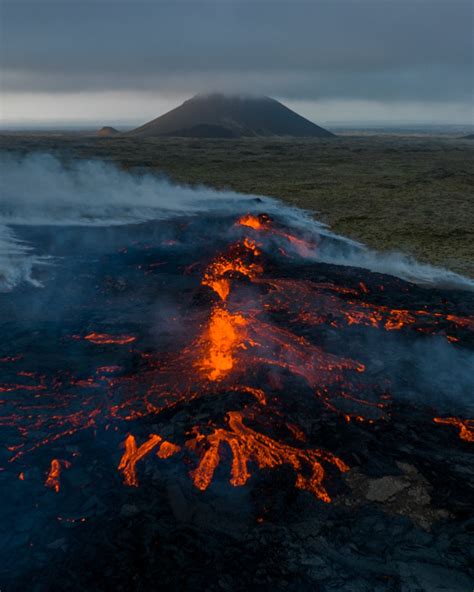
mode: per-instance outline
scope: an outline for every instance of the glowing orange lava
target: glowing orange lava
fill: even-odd
[[[209,287],[215,291],[224,302],[230,293],[231,282],[229,276],[236,273],[242,274],[250,279],[263,272],[262,267],[256,263],[249,262],[245,262],[242,257],[241,252],[244,249],[252,253],[254,257],[258,256],[260,253],[255,242],[249,239],[245,239],[242,243],[237,243],[230,248],[227,255],[219,257],[211,263],[205,272],[204,277],[201,283]]]
[[[274,236],[282,237],[288,241],[300,255],[305,256],[310,252],[314,252],[316,245],[307,241],[303,238],[297,237],[292,234],[288,233],[281,229],[271,226],[269,217],[264,214],[257,216],[251,214],[247,214],[239,219],[236,224],[254,229],[255,230],[264,230],[269,232]]]
[[[137,448],[136,439],[132,434],[128,436],[125,442],[125,451],[117,468],[124,473],[124,483],[130,486],[138,486],[138,480],[136,472],[136,463],[145,456],[162,441],[161,436],[152,434],[147,441]]]
[[[209,435],[202,435],[196,427],[194,431],[195,437],[186,443],[187,447],[198,452],[201,456],[198,467],[190,473],[194,483],[197,488],[203,491],[209,487],[215,471],[221,460],[220,449],[221,443],[226,443],[229,447],[232,454],[232,462],[230,483],[234,486],[243,486],[251,476],[248,467],[249,462],[255,462],[260,469],[270,469],[281,465],[288,464],[292,466],[296,474],[296,487],[309,491],[318,498],[327,503],[332,501],[323,484],[325,473],[322,462],[326,462],[335,466],[342,472],[348,471],[348,467],[342,460],[330,453],[317,449],[299,449],[279,442],[246,426],[243,422],[243,415],[239,412],[228,412],[228,423],[229,429],[217,428]]]
[[[69,461],[54,459],[51,462],[50,468],[45,482],[45,486],[52,489],[58,494],[60,490],[60,477],[62,468],[68,468],[72,465]]]
[[[83,338],[93,343],[101,345],[106,344],[117,344],[122,345],[131,343],[136,341],[136,337],[132,336],[124,335],[112,335],[105,333],[100,333],[92,332],[87,335]]]
[[[432,420],[436,423],[441,424],[451,425],[459,429],[459,438],[468,442],[474,442],[474,419],[464,419],[464,420],[454,417],[450,417],[444,418],[436,417]]]
[[[198,361],[198,365],[202,372],[204,372],[208,379],[214,381],[220,380],[231,371],[235,363],[235,352],[237,348],[245,347],[245,329],[247,322],[245,318],[240,314],[234,314],[222,307],[216,307],[211,314],[207,330],[204,336],[205,352],[203,357]]]
[[[243,216],[238,220],[237,224],[255,229],[255,230],[259,230],[264,226],[262,222],[258,216],[248,214]]]
[[[174,444],[168,441],[163,441],[157,453],[157,457],[164,459],[168,458],[172,456],[180,451],[180,446]]]
[[[126,485],[138,487],[137,465],[149,454],[158,463],[177,454],[194,465],[190,474],[195,486],[202,491],[208,489],[220,464],[230,457],[230,484],[243,487],[257,467],[265,471],[286,465],[294,472],[296,487],[308,491],[325,503],[332,501],[323,483],[327,473],[346,472],[349,466],[334,454],[310,446],[319,432],[327,434],[333,425],[345,430],[363,429],[378,419],[389,419],[392,410],[389,379],[372,366],[369,346],[359,354],[368,367],[354,358],[359,336],[403,330],[443,336],[455,343],[465,331],[474,331],[474,319],[441,313],[441,306],[411,311],[409,298],[396,299],[397,307],[406,302],[407,309],[387,307],[389,293],[381,295],[371,279],[370,288],[353,277],[348,285],[336,285],[341,279],[308,267],[303,273],[297,259],[295,269],[287,269],[280,256],[274,259],[271,254],[285,249],[311,259],[316,245],[287,232],[287,228],[265,215],[248,214],[238,219],[229,236],[241,236],[211,261],[184,260],[185,275],[204,269],[204,273],[193,283],[212,289],[212,299],[200,287],[192,306],[180,303],[184,325],[195,338],[189,343],[186,335],[155,349],[124,348],[134,358],[129,362],[115,357],[113,348],[93,348],[81,340],[98,345],[129,345],[138,339],[133,335],[92,332],[73,336],[87,355],[94,354],[92,366],[78,364],[78,374],[67,368],[52,376],[17,364],[22,355],[0,357],[0,364],[13,363],[0,386],[1,401],[14,410],[0,417],[0,425],[16,428],[15,439],[7,444],[11,463],[39,448],[73,436],[80,430],[119,430],[118,421],[161,420],[160,412],[166,411],[171,419],[175,409],[200,410],[190,424],[177,421],[166,434],[202,422],[178,437],[180,446],[156,434],[141,436],[142,445],[131,434],[126,437],[118,468]],[[456,427],[462,440],[474,443],[474,419],[433,418],[434,423]],[[71,463],[54,458],[44,484],[59,493],[61,473]],[[317,410],[319,424],[304,421],[304,414]],[[323,421],[333,413],[338,414],[333,423]],[[193,403],[202,398],[204,412]],[[23,482],[26,473],[14,471]],[[303,417],[302,426],[292,423]],[[425,416],[429,425],[433,415]]]

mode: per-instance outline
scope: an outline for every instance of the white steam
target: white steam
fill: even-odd
[[[210,210],[210,202],[221,202],[221,206],[228,200],[241,200],[251,198],[230,192],[218,192],[207,189],[192,189],[171,184],[167,181],[150,175],[132,175],[102,161],[79,161],[67,166],[50,155],[32,154],[20,160],[9,157],[0,159],[0,174],[4,187],[0,204],[0,220],[3,224],[24,225],[71,225],[100,226],[121,225],[165,218],[178,214],[191,214]]]
[[[165,219],[180,214],[196,214],[216,208],[238,210],[237,201],[242,211],[246,211],[252,196],[245,196],[231,192],[217,192],[210,189],[194,189],[178,186],[150,175],[132,175],[102,161],[79,161],[67,166],[52,156],[45,154],[32,154],[22,158],[4,155],[0,159],[0,176],[2,183],[0,198],[0,290],[9,290],[23,281],[39,286],[39,282],[34,279],[33,270],[47,258],[36,255],[33,247],[21,240],[14,231],[26,226],[103,226],[124,225],[158,219]]]
[[[411,282],[435,287],[446,288],[474,289],[474,281],[449,270],[431,265],[418,262],[413,257],[397,252],[380,253],[369,249],[360,244],[346,242],[345,248],[341,250],[340,245],[326,245],[321,248],[317,257],[318,261],[341,265],[348,265],[369,270],[375,272],[392,275]]]
[[[151,175],[137,175],[125,172],[110,164],[100,161],[82,161],[64,164],[52,156],[43,154],[31,154],[21,158],[5,155],[0,159],[0,175],[2,183],[0,198],[0,290],[9,290],[24,280],[38,286],[38,281],[34,279],[34,269],[40,264],[44,264],[47,257],[35,254],[34,246],[21,241],[17,234],[23,227],[47,225],[68,226],[103,226],[122,225],[172,217],[178,215],[194,215],[207,212],[226,212],[238,214],[250,211],[267,212],[306,236],[311,236],[318,244],[317,250],[304,253],[305,257],[333,264],[354,266],[392,275],[415,282],[474,290],[473,281],[446,270],[418,263],[401,254],[379,254],[354,241],[335,235],[324,225],[314,220],[310,214],[269,198],[245,195],[229,191],[221,192],[202,187],[197,189],[179,186]]]
[[[31,284],[38,287],[41,285],[33,276],[33,268],[48,261],[46,257],[37,256],[32,252],[32,248],[25,244],[17,238],[12,230],[7,226],[0,224],[0,291],[10,290],[23,281],[26,281]]]

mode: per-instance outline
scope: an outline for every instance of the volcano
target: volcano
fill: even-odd
[[[186,101],[182,105],[147,123],[133,130],[128,134],[136,136],[213,137],[282,136],[305,137],[333,137],[332,133],[304,118],[274,99],[267,97],[230,96],[221,94],[211,94],[207,95],[197,95]]]
[[[96,135],[99,137],[108,137],[116,135],[120,133],[118,130],[112,127],[108,126],[105,126],[98,130]]]

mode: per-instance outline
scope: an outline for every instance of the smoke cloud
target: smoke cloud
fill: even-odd
[[[192,216],[211,212],[217,215],[265,212],[304,236],[310,238],[316,247],[299,254],[305,258],[340,265],[360,267],[376,272],[390,274],[412,282],[469,289],[474,289],[473,281],[446,270],[419,263],[406,256],[394,253],[382,254],[369,250],[359,243],[333,233],[324,225],[316,221],[309,213],[286,205],[274,199],[225,191],[216,191],[206,187],[191,188],[170,183],[167,179],[147,174],[142,175],[125,172],[110,164],[100,161],[62,162],[49,154],[31,154],[23,157],[7,154],[0,157],[0,174],[3,180],[3,191],[0,203],[0,290],[10,290],[23,281],[38,286],[39,282],[35,277],[35,270],[39,265],[52,264],[51,253],[34,244],[27,229],[37,226],[88,226],[103,227],[141,223],[146,221],[167,219],[177,216]]]

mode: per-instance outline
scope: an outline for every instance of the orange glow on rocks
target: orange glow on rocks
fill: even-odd
[[[257,244],[254,240],[245,237],[243,241],[243,244],[246,249],[252,252],[255,257],[259,256],[261,253]],[[261,269],[260,267],[261,271],[264,271]]]
[[[236,224],[259,231],[263,230],[268,232],[273,236],[282,238],[289,242],[292,246],[299,254],[304,256],[310,252],[314,252],[316,245],[305,240],[305,239],[298,237],[272,225],[269,217],[264,214],[257,216],[250,214],[241,217]]]
[[[445,418],[435,417],[433,420],[435,423],[449,425],[458,428],[459,432],[459,438],[465,441],[470,442],[474,442],[474,419],[461,419],[454,417],[449,417]]]
[[[45,486],[52,489],[58,494],[60,490],[60,477],[62,468],[69,468],[71,465],[71,463],[67,461],[57,459],[53,459],[51,462],[50,468],[45,482]]]
[[[325,480],[348,469],[343,460],[319,447],[321,440],[338,451],[347,433],[352,444],[355,430],[370,430],[376,421],[391,421],[397,411],[383,352],[372,352],[372,344],[387,338],[386,331],[399,331],[400,347],[414,335],[420,342],[436,335],[448,339],[450,351],[464,346],[474,326],[463,305],[453,309],[458,315],[445,313],[449,302],[426,300],[413,289],[415,299],[410,301],[410,289],[387,278],[386,284],[363,272],[335,270],[314,263],[314,245],[275,220],[249,214],[224,229],[231,244],[203,260],[197,254],[180,251],[175,269],[170,261],[165,275],[142,288],[141,284],[128,303],[128,293],[117,303],[110,294],[111,315],[94,326],[111,328],[115,313],[120,315],[116,333],[85,332],[80,323],[69,326],[66,335],[74,335],[78,367],[37,370],[19,355],[2,356],[1,401],[7,411],[0,421],[13,436],[6,445],[9,464],[41,448],[81,439],[86,430],[95,435],[101,431],[124,445],[118,469],[126,485],[138,487],[140,463],[145,457],[159,463],[175,456],[194,467],[191,477],[198,490],[206,490],[230,458],[230,484],[242,487],[257,469],[268,470],[287,465],[295,475],[295,485],[327,503],[330,499]],[[474,419],[434,418],[431,408],[425,414],[425,422],[452,426],[454,445],[463,446],[454,435],[466,442],[474,442]],[[177,296],[171,307],[163,306],[156,324],[153,315],[142,319],[142,295],[158,309],[162,290],[167,298]],[[69,462],[53,458],[45,484],[58,493],[62,469],[69,467]],[[137,342],[135,335],[122,334],[124,321],[140,339],[138,346],[120,348],[106,347]],[[176,435],[179,445],[149,431]],[[143,265],[137,252],[126,265]],[[14,478],[24,479],[23,466],[14,469]],[[283,244],[292,260],[281,257]],[[72,448],[67,454],[82,456]],[[30,484],[34,473],[26,473]],[[181,418],[174,423],[175,412]]]
[[[255,229],[255,230],[259,230],[264,226],[262,223],[261,219],[257,216],[250,214],[248,214],[243,216],[238,220],[237,224]]]
[[[251,262],[246,262],[243,260],[242,251],[246,250],[253,254],[256,258],[260,253],[254,241],[246,239],[241,243],[237,243],[230,248],[227,255],[219,257],[211,263],[205,272],[202,284],[208,286],[218,294],[222,301],[226,301],[230,292],[232,275],[240,274],[252,279],[263,272],[263,268],[259,264]]]
[[[208,278],[204,278],[203,285],[207,285],[217,293],[221,299],[221,300],[225,301],[230,293],[230,280],[226,278],[218,277],[219,278],[210,277]]]
[[[112,335],[105,333],[101,333],[91,332],[84,337],[84,339],[98,345],[111,344],[115,344],[122,345],[131,343],[136,341],[136,337],[132,336],[124,335]]]
[[[163,441],[158,450],[157,455],[160,458],[164,459],[168,458],[172,456],[180,451],[180,446],[174,444],[168,441]]]
[[[158,435],[153,435],[139,447],[137,447],[136,440],[132,434],[128,436],[125,442],[125,451],[118,466],[118,469],[123,472],[124,480],[124,484],[131,486],[139,486],[136,470],[136,464],[161,442],[162,438]]]
[[[334,465],[341,472],[347,471],[348,467],[344,462],[333,454],[316,449],[301,449],[283,444],[248,427],[243,422],[243,415],[239,412],[228,412],[228,429],[215,428],[212,433],[206,436],[202,435],[199,430],[195,429],[195,438],[190,440],[186,444],[190,449],[195,450],[201,455],[198,467],[190,473],[196,487],[203,491],[209,487],[215,471],[221,460],[220,445],[225,442],[230,449],[232,455],[231,474],[230,483],[234,486],[243,486],[251,476],[248,464],[254,461],[260,469],[271,469],[284,464],[291,465],[296,474],[296,487],[309,491],[318,498],[327,503],[332,501],[323,484],[325,473],[322,462]]]
[[[205,351],[204,355],[198,362],[199,367],[205,374],[209,380],[214,381],[220,380],[225,376],[233,369],[235,362],[235,353],[238,348],[244,347],[246,320],[241,314],[230,313],[227,309],[220,307],[216,307],[211,314],[208,326],[203,339]]]

